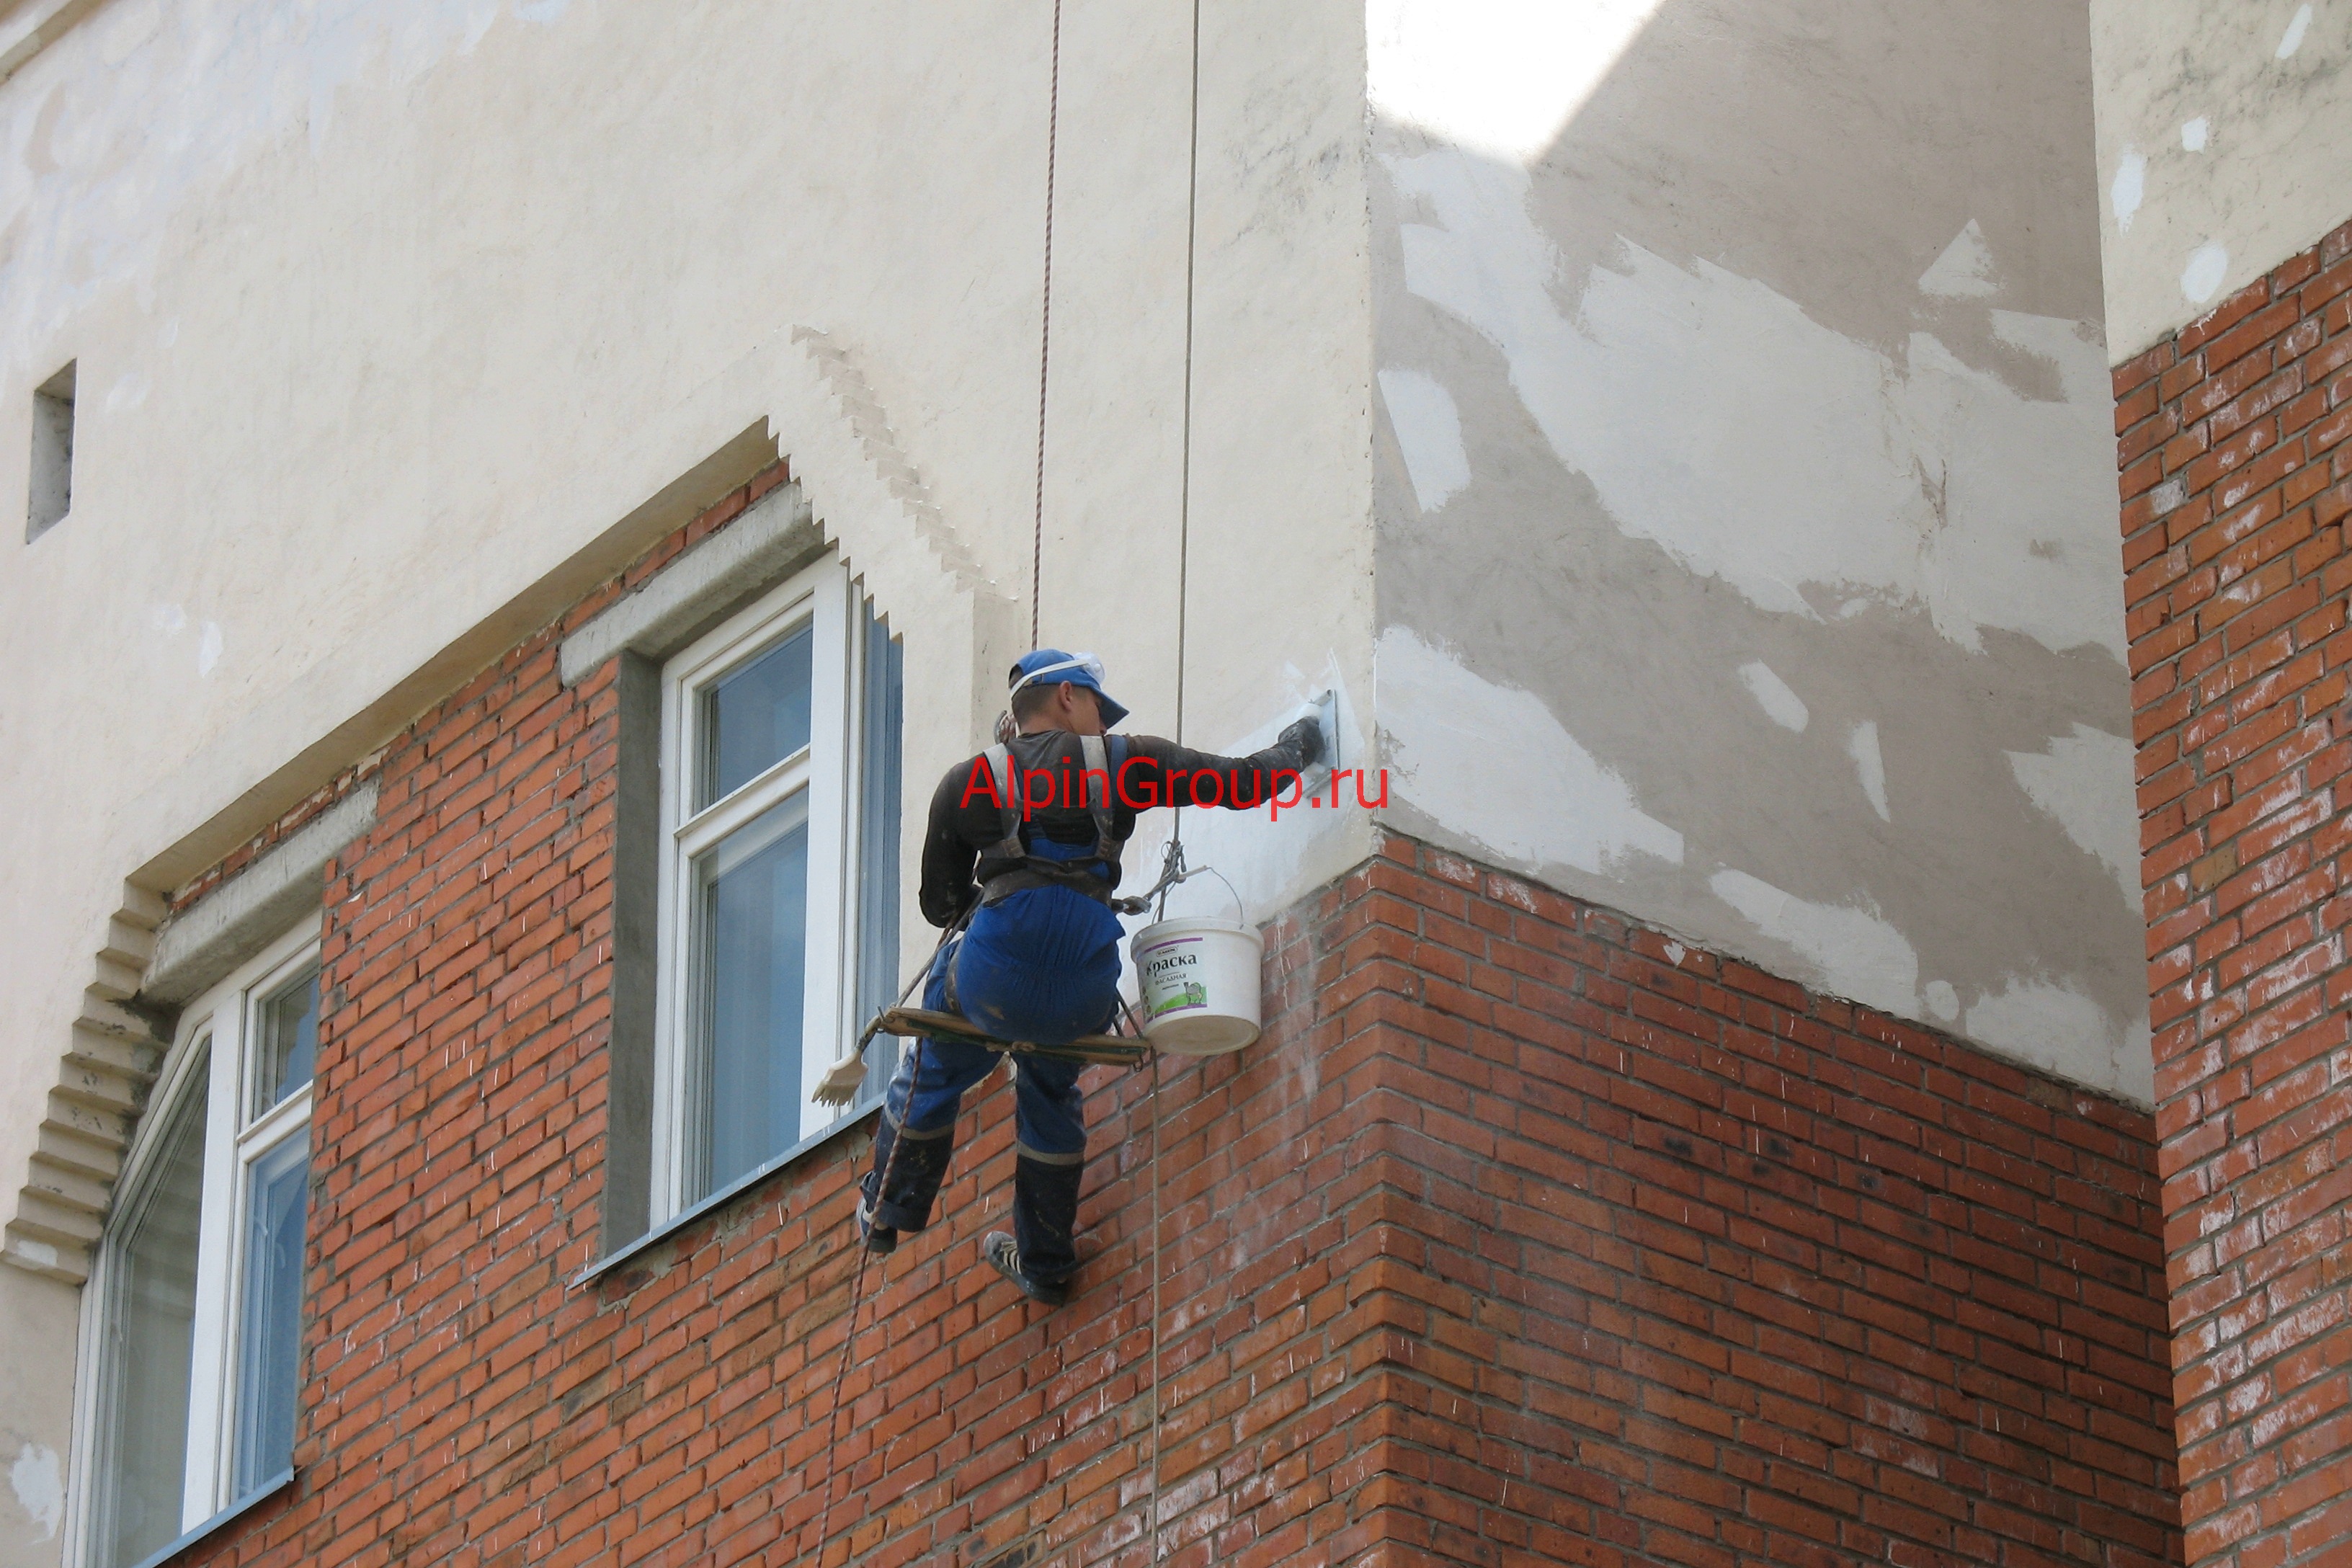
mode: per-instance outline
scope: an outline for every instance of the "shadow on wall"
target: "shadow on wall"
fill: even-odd
[[[1486,31],[1434,0],[1383,0],[1372,17],[1378,351],[1386,421],[1381,487],[1379,713],[1403,808],[1399,820],[1863,1002],[1954,1028],[1993,1048],[2144,1102],[2150,1091],[2108,383],[2102,340],[2086,21],[2038,0],[1928,9],[1885,0],[1617,0],[1570,26],[1506,14]]]

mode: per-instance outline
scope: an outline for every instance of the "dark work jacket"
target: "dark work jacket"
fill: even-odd
[[[1138,812],[1160,806],[1192,805],[1245,809],[1264,805],[1280,790],[1285,806],[1298,799],[1300,767],[1297,748],[1279,744],[1241,759],[1198,752],[1151,735],[1106,738],[1125,745],[1127,760],[1117,768],[1112,793],[1115,839],[1123,846],[1131,835]],[[976,895],[978,886],[1018,862],[981,856],[1003,838],[1003,823],[983,753],[949,769],[934,793],[922,856],[919,905],[926,920],[940,928],[953,923]],[[1079,736],[1048,730],[1015,738],[1010,748],[1026,798],[1024,831],[1033,841],[1041,836],[1060,846],[1092,847],[1097,835],[1092,815],[1082,804],[1079,775],[1084,764]]]

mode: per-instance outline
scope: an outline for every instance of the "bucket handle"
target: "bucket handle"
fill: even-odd
[[[1246,929],[1245,909],[1237,891],[1222,872],[1211,866],[1201,868],[1202,871],[1215,877],[1223,885],[1235,904],[1235,929]]]
[[[1245,906],[1231,881],[1212,865],[1188,868],[1183,863],[1180,846],[1171,845],[1161,876],[1153,886],[1134,896],[1111,900],[1110,907],[1117,912],[1130,915],[1149,914],[1154,897],[1162,897],[1167,889],[1202,874],[1213,876],[1223,885],[1235,905],[1235,929],[1246,929]]]

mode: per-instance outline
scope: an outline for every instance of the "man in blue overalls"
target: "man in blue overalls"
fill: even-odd
[[[1312,718],[1291,724],[1272,747],[1243,759],[1191,751],[1158,738],[1108,735],[1128,712],[1103,690],[1101,664],[1091,656],[1039,648],[1010,671],[1012,739],[949,770],[933,796],[922,859],[920,909],[935,927],[970,922],[940,951],[926,981],[923,1007],[961,1015],[993,1038],[1054,1047],[1108,1028],[1117,1013],[1122,928],[1109,903],[1120,879],[1119,856],[1140,809],[1191,805],[1246,810],[1275,797],[1323,753],[1323,735]],[[1066,1301],[1077,1259],[1073,1237],[1087,1142],[1079,1061],[1024,1053],[1017,1063],[1013,1231],[986,1237],[983,1256],[1034,1299],[1052,1306]],[[867,1247],[887,1254],[903,1233],[923,1229],[949,1163],[961,1093],[990,1073],[1003,1053],[964,1042],[926,1038],[902,1057],[887,1092],[858,1215]]]

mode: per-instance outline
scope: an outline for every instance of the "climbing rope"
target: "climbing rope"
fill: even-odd
[[[1033,574],[1031,647],[1038,645],[1042,593],[1043,504],[1045,486],[1048,381],[1050,348],[1050,313],[1053,229],[1058,117],[1058,56],[1062,0],[1054,0],[1049,72],[1049,106],[1041,299],[1040,384],[1033,540]]]
[[[1192,0],[1182,400],[1181,417],[1175,741],[1183,740],[1189,605],[1189,527],[1195,321],[1200,118],[1201,5]],[[1048,129],[1042,258],[1038,417],[1033,519],[1031,647],[1037,647],[1041,626],[1044,499],[1047,439],[1053,241],[1058,132],[1059,44],[1063,0],[1054,0],[1049,53]],[[1150,1116],[1150,1526],[1154,1561],[1160,1555],[1162,1211],[1159,1165],[1160,1150],[1160,1063],[1153,1052],[1149,1099]],[[821,1565],[829,1531],[842,1398],[858,1331],[868,1252],[860,1237],[847,1329],[834,1384],[816,1552]],[[1161,879],[1146,895],[1121,902],[1139,914],[1154,894],[1164,919],[1167,891],[1188,877],[1181,848],[1181,806],[1175,810]],[[886,1192],[901,1147],[895,1140],[877,1188]],[[920,1071],[922,1039],[917,1038],[911,1065],[909,1103]]]
[[[1174,740],[1181,746],[1184,734],[1189,619],[1189,525],[1193,392],[1200,123],[1201,0],[1192,0],[1182,404],[1181,412],[1178,604]],[[1151,1201],[1150,1552],[1147,1562],[1159,1562],[1162,1531],[1160,1502],[1162,1414],[1162,1224],[1160,1161],[1160,1060],[1156,1052],[1151,1055],[1151,1081],[1149,1092],[1151,1116],[1150,1183]],[[1159,916],[1164,920],[1168,889],[1184,879],[1185,865],[1181,844],[1182,807],[1175,806],[1159,889]]]
[[[821,1565],[828,1533],[838,1444],[842,1394],[854,1357],[853,1352],[862,1305],[866,1268],[872,1254],[861,1234],[856,1240],[858,1259],[854,1277],[851,1310],[831,1396],[825,1469],[816,1545],[817,1562]],[[889,1182],[905,1140],[896,1138],[877,1185],[877,1207],[889,1190]],[[911,1115],[919,1081],[923,1039],[918,1036],[913,1045],[907,1112]],[[886,1119],[889,1116],[887,1086],[880,1115]]]
[[[1159,1057],[1155,1051],[1150,1058],[1151,1163],[1151,1368],[1150,1525],[1151,1550],[1150,1561],[1158,1562],[1160,1535],[1160,1494],[1161,1467],[1161,1380],[1160,1376],[1161,1265],[1161,1216],[1159,1170],[1160,1131],[1159,1091],[1160,1079]]]

